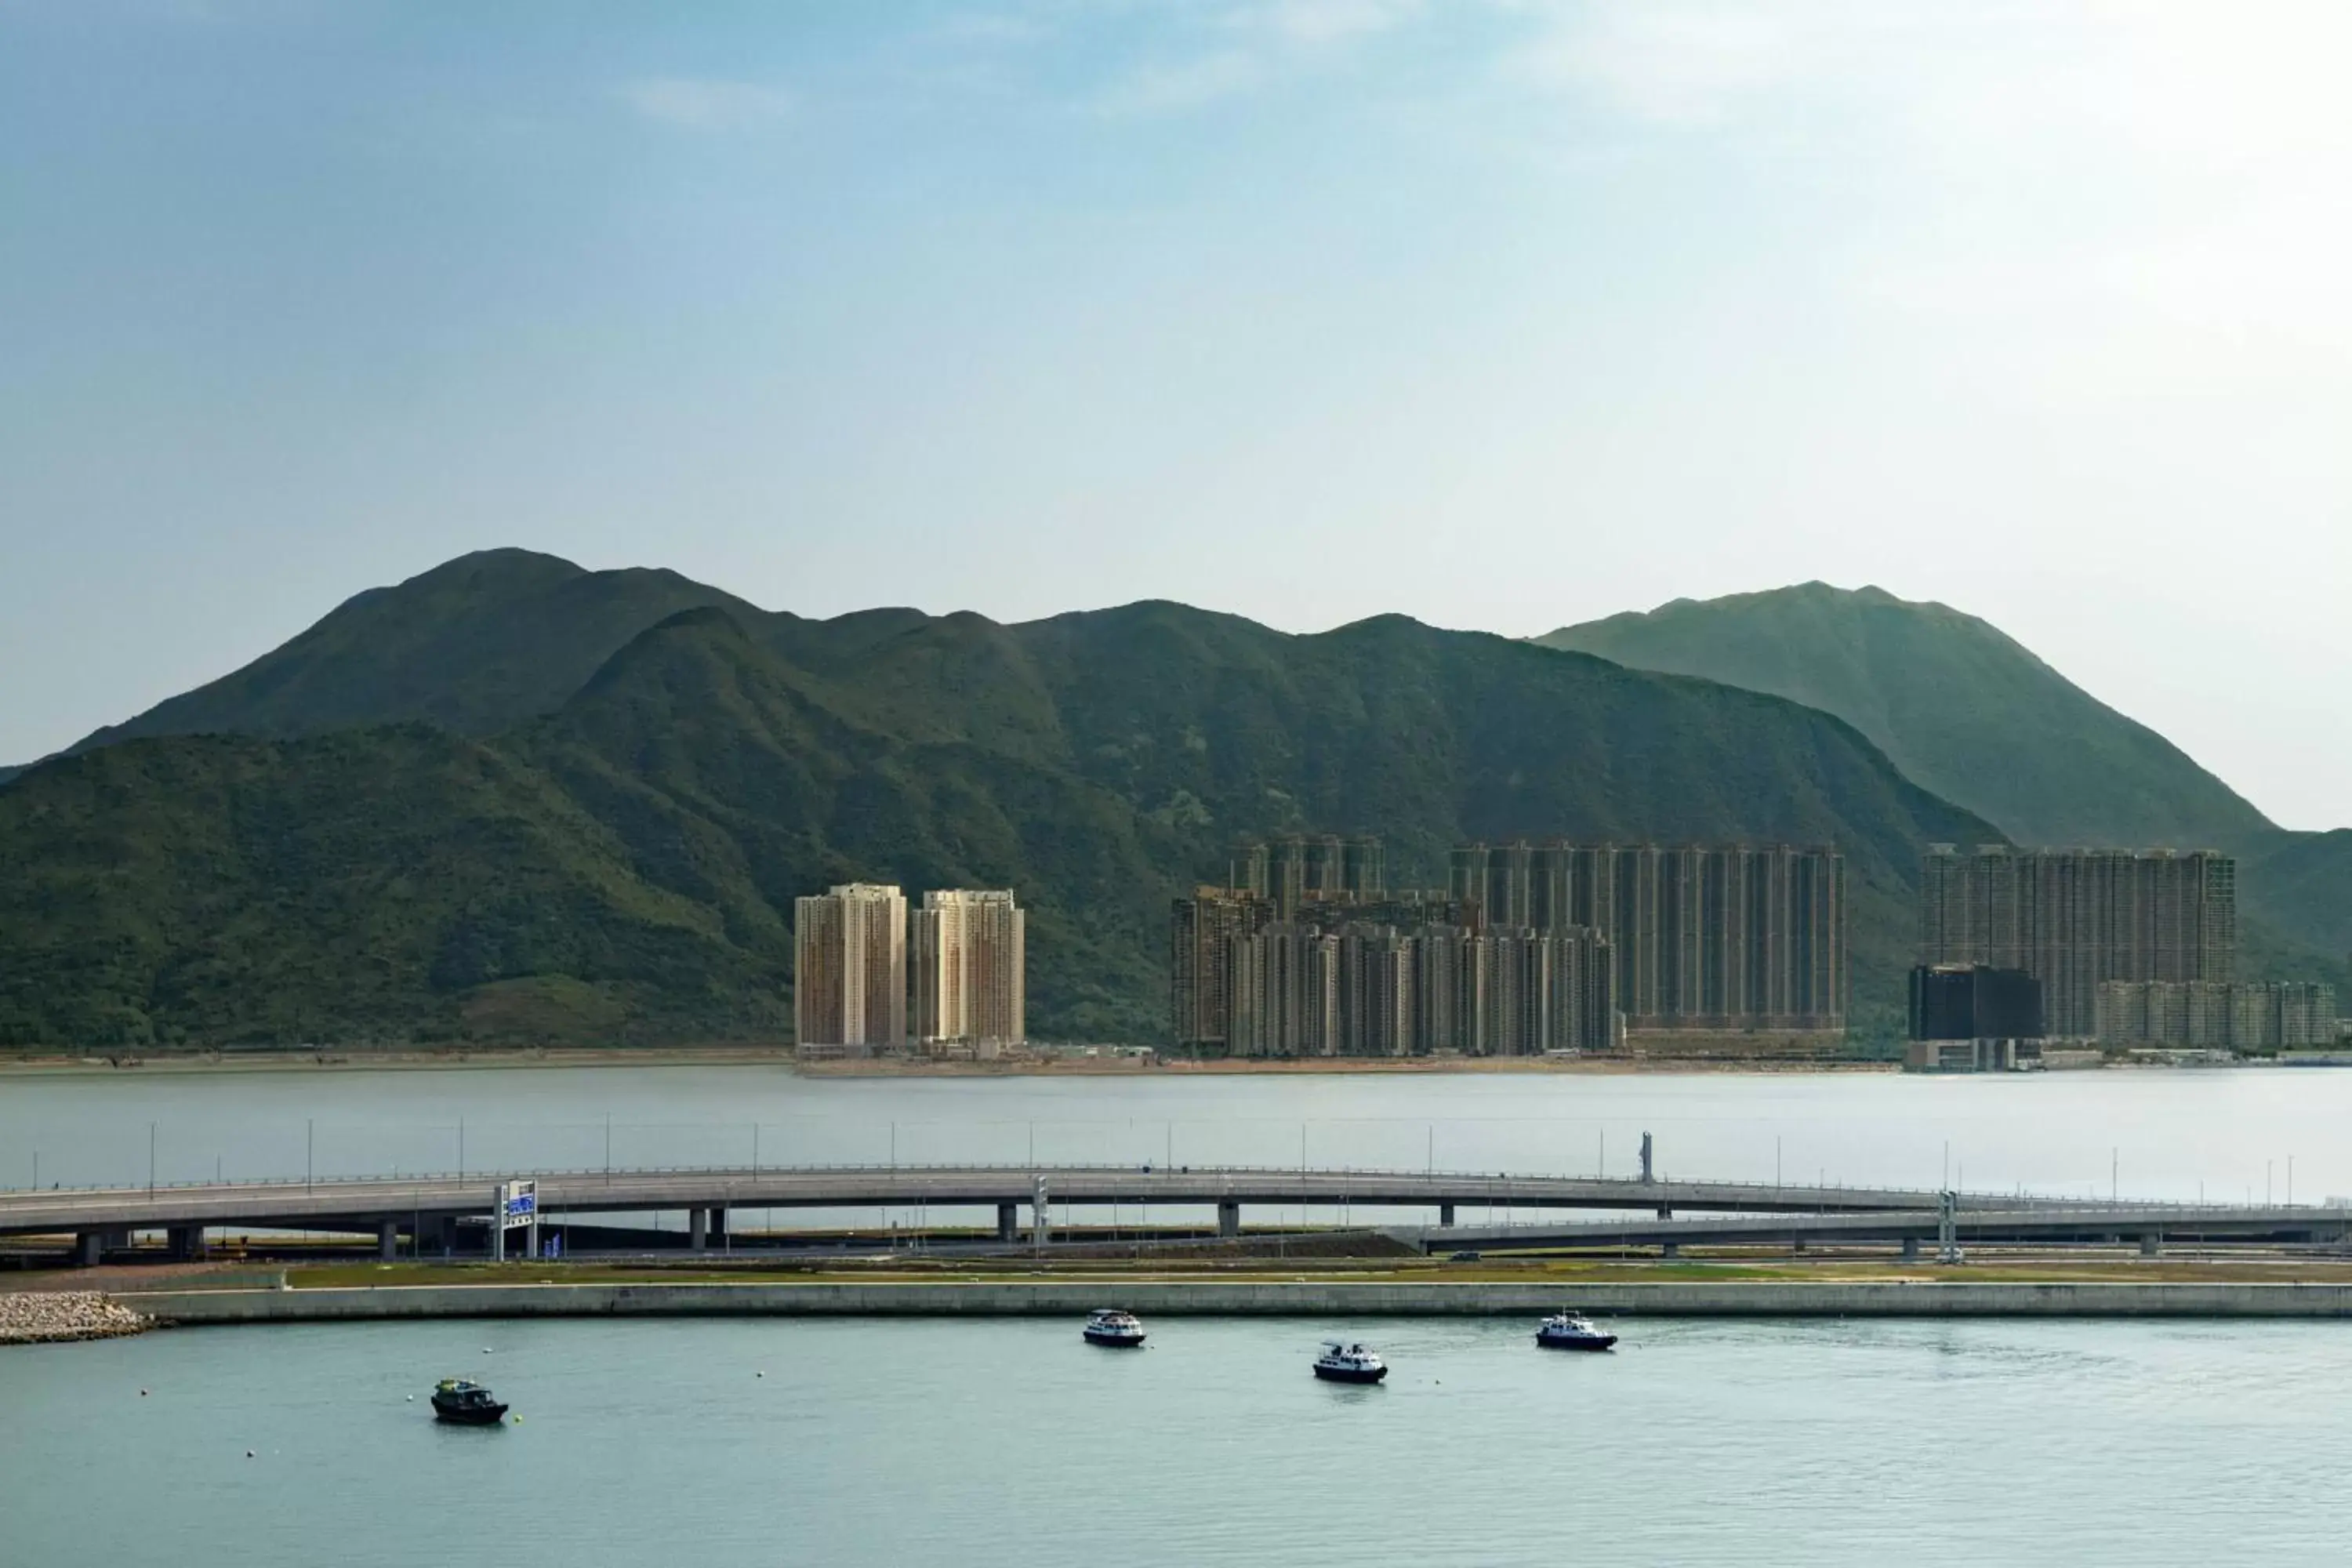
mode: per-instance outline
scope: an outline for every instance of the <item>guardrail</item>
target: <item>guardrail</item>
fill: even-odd
[[[494,1184],[517,1179],[560,1180],[684,1175],[770,1177],[873,1174],[1131,1173],[1247,1177],[1314,1176],[1467,1183],[1532,1183],[1596,1186],[1622,1190],[1630,1195],[1669,1194],[1683,1189],[1709,1188],[1793,1197],[1808,1194],[1860,1194],[1920,1198],[1929,1207],[1941,1198],[1938,1189],[1844,1183],[1795,1184],[1701,1177],[1659,1177],[1645,1184],[1638,1178],[1387,1167],[1192,1164],[1168,1165],[1147,1162],[971,1163],[898,1162],[803,1164],[603,1166],[257,1177],[217,1180],[135,1182],[98,1185],[0,1188],[0,1203],[10,1194],[63,1198],[122,1193],[311,1189],[320,1185],[402,1187],[450,1183]],[[2144,1210],[2162,1206],[2162,1200],[2091,1198],[2026,1192],[1957,1191],[1963,1208],[1995,1202],[2060,1207]],[[2321,1205],[2266,1205],[2263,1207],[2307,1211]]]

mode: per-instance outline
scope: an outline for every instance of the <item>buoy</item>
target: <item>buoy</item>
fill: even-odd
[[[413,1403],[415,1397],[413,1394],[405,1396],[407,1402]]]
[[[764,1378],[764,1370],[755,1372],[755,1377],[760,1378]]]
[[[482,1353],[486,1355],[493,1353],[491,1347],[484,1347]]]
[[[145,1397],[149,1395],[149,1391],[142,1387],[139,1392],[141,1397]]]
[[[250,1459],[255,1458],[255,1451],[247,1449],[245,1457]]]

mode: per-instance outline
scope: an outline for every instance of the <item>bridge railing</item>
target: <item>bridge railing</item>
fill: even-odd
[[[1866,1194],[1894,1198],[1917,1197],[1931,1208],[1941,1196],[1937,1189],[1848,1183],[1792,1183],[1696,1177],[1661,1177],[1645,1184],[1639,1178],[1400,1167],[1180,1164],[1139,1162],[934,1163],[932,1162],[631,1165],[257,1177],[218,1180],[132,1182],[93,1185],[4,1188],[0,1194],[96,1195],[105,1194],[365,1187],[388,1189],[454,1183],[492,1185],[507,1180],[604,1180],[684,1175],[765,1177],[885,1174],[898,1175],[1027,1173],[1051,1176],[1058,1173],[1159,1174],[1172,1173],[1244,1179],[1337,1177],[1346,1181],[1486,1184],[1495,1187],[1513,1184],[1598,1187],[1623,1191],[1633,1203],[1699,1188],[1791,1198],[1811,1194]],[[2052,1207],[2148,1210],[2166,1206],[2162,1200],[2091,1198],[2032,1192],[1960,1191],[1961,1207],[1979,1211],[1995,1203]],[[2306,1210],[2318,1205],[2265,1205]]]
[[[2098,1227],[2112,1220],[2118,1230],[2169,1223],[2242,1224],[2291,1216],[2297,1221],[2328,1219],[2352,1226],[2352,1206],[2342,1205],[2221,1205],[2127,1200],[2095,1203],[2074,1199],[2072,1206],[1965,1209],[1957,1221],[1962,1228],[1990,1222],[2043,1219]],[[1832,1215],[1734,1215],[1711,1222],[1750,1226],[1768,1235],[1775,1225],[1820,1220],[1843,1221],[1861,1229],[1910,1214],[1927,1221],[1939,1216],[1932,1206],[1914,1210],[1871,1213],[1849,1211]],[[1487,1233],[1521,1231],[1538,1235],[1572,1227],[1586,1231],[1653,1231],[1675,1220],[1620,1219],[1510,1221],[1450,1227]]]

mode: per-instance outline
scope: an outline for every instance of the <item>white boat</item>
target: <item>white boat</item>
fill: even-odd
[[[1097,1309],[1091,1312],[1083,1329],[1083,1336],[1088,1343],[1113,1348],[1141,1348],[1147,1334],[1139,1320],[1129,1312],[1114,1309]]]
[[[1600,1329],[1582,1315],[1564,1310],[1545,1320],[1538,1330],[1537,1343],[1541,1348],[1598,1352],[1610,1350],[1617,1342],[1617,1336]]]
[[[1363,1343],[1326,1341],[1313,1366],[1315,1376],[1324,1380],[1355,1384],[1378,1384],[1387,1375],[1388,1368],[1375,1351]]]

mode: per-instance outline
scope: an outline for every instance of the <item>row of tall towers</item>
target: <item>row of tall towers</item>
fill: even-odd
[[[861,1047],[886,1050],[961,1042],[1018,1042],[1025,1039],[1025,915],[1010,889],[936,889],[926,892],[921,908],[912,910],[896,884],[835,885],[825,894],[796,900],[794,1006],[797,1041],[803,1046]]]
[[[1930,845],[1922,861],[1918,962],[1924,966],[1978,965],[2026,972],[2042,982],[2044,1034],[2083,1038],[2098,1034],[2101,989],[2111,983],[2231,984],[2238,933],[2235,860],[2217,852],[2168,849],[2023,848],[1987,844],[1964,853],[1953,844]]]
[[[1832,1032],[1844,1028],[1848,986],[1843,858],[1832,848],[1534,843],[1463,845],[1451,853],[1448,889],[1426,893],[1389,891],[1379,840],[1299,837],[1242,845],[1228,886],[1175,900],[1171,928],[1171,1026],[1180,1045],[1234,1055],[1391,1055],[1444,1051],[1502,1055],[1609,1047],[1625,1029],[1688,1032]]]
[[[1488,924],[1551,932],[1588,930],[1607,943],[1614,958],[1614,993],[1629,1030],[1667,1032],[1826,1032],[1844,1029],[1849,992],[1844,860],[1834,847],[1531,842],[1463,845],[1451,852],[1449,895],[1477,903]]]

